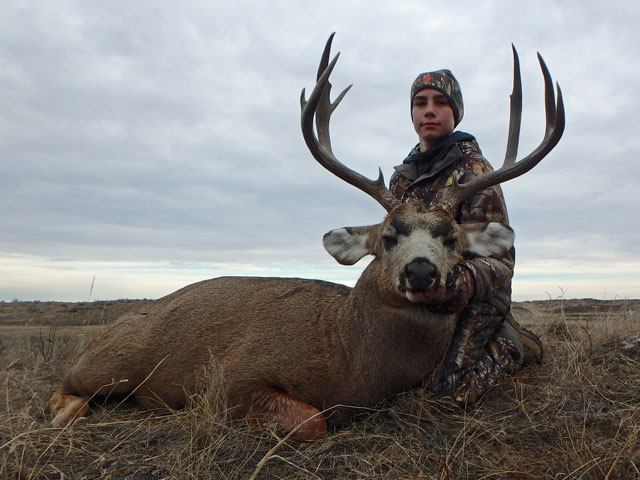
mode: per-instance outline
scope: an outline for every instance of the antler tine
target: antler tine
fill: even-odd
[[[305,99],[305,88],[301,94],[301,125],[303,136],[308,147],[314,158],[324,167],[338,177],[366,193],[380,203],[389,213],[399,202],[386,187],[381,169],[377,180],[373,181],[350,169],[336,159],[332,151],[329,128],[330,117],[351,87],[351,84],[341,92],[332,104],[330,100],[330,93],[331,85],[328,80],[339,58],[339,52],[329,64],[331,44],[335,34],[332,33],[327,42],[319,65],[316,84],[308,100]],[[313,119],[315,115],[316,121],[317,138],[313,128]]]
[[[545,105],[546,121],[545,138],[547,138],[552,132],[555,125],[556,110],[553,86],[553,84],[550,73],[543,58],[538,51],[537,55],[544,78],[545,88]]]
[[[513,164],[516,159],[519,141],[521,123],[522,109],[522,88],[519,59],[515,46],[512,44],[514,69],[513,78],[513,87],[510,99],[510,118],[509,129],[505,159],[503,165],[508,165]]]
[[[326,144],[331,146],[329,125],[331,115],[338,105],[342,100],[352,85],[350,85],[344,90],[340,94],[332,104],[330,100],[330,93],[332,85],[328,80],[327,75],[324,87],[319,98],[318,107],[315,113],[316,117],[316,129],[320,144]],[[335,32],[329,36],[325,46],[317,72],[317,83],[320,84],[322,75],[327,69],[329,62],[330,52]],[[332,65],[331,72],[340,54],[338,53]]]
[[[533,168],[555,147],[563,135],[565,124],[565,110],[560,86],[556,83],[557,101],[554,94],[553,85],[550,74],[540,54],[538,55],[545,84],[545,103],[546,125],[544,138],[540,144],[527,156],[516,162],[515,158],[517,150],[518,136],[520,125],[520,119],[514,119],[514,115],[520,117],[521,107],[517,104],[522,100],[517,98],[521,93],[517,55],[514,55],[514,90],[511,101],[511,115],[508,144],[503,166],[499,170],[474,178],[466,183],[459,183],[456,177],[445,202],[448,206],[454,210],[466,199],[478,192],[490,187],[507,181],[517,177],[527,172]]]

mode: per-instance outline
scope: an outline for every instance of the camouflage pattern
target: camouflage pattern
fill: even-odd
[[[476,286],[476,290],[468,305],[459,312],[457,327],[447,353],[441,364],[427,381],[425,388],[432,393],[453,395],[458,402],[469,404],[473,403],[502,377],[520,370],[524,360],[524,348],[514,329],[510,335],[504,320],[508,318],[515,324],[510,312],[511,298],[511,279],[513,275],[515,252],[513,248],[508,255],[500,259],[490,257],[466,259],[459,264],[471,270]],[[459,174],[463,183],[472,177],[492,171],[490,164],[485,160],[474,138],[467,134],[465,140],[451,143],[426,165],[411,159],[420,152],[415,147],[402,165],[396,166],[390,182],[390,191],[403,202],[418,201],[428,203],[439,203],[447,187],[451,185],[454,174]],[[508,214],[500,186],[494,186],[467,199],[453,215],[458,223],[499,222],[508,225]]]
[[[463,102],[460,85],[450,70],[443,69],[437,71],[421,73],[414,81],[411,88],[411,107],[413,104],[413,99],[419,91],[425,88],[432,88],[438,90],[446,96],[452,108],[454,115],[455,125],[457,126],[463,118],[464,110]]]
[[[503,328],[505,317],[489,304],[477,303],[470,305],[461,311],[452,342],[442,363],[433,373],[424,386],[426,390],[438,395],[451,394],[457,402],[466,405],[473,404],[498,381],[510,374],[517,372],[523,365],[524,357],[521,345],[516,345],[517,339],[511,338]]]

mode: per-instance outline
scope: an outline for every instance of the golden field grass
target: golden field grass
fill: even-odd
[[[166,414],[145,411],[128,402],[92,405],[91,416],[66,429],[52,428],[46,404],[67,369],[81,353],[86,344],[122,312],[140,302],[128,301],[81,303],[31,302],[0,303],[0,478],[17,479],[175,479],[573,479],[640,479],[640,301],[555,300],[514,304],[516,319],[540,335],[546,347],[543,365],[530,365],[489,392],[478,406],[462,410],[448,398],[437,398],[415,389],[392,397],[373,409],[365,409],[351,422],[334,429],[326,440],[310,445],[293,444],[269,431],[255,431],[233,417],[212,391],[195,397],[191,408]]]

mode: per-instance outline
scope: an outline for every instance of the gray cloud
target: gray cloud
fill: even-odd
[[[525,94],[521,153],[532,150],[542,137],[544,124],[542,82],[535,54],[540,50],[564,91],[568,121],[565,136],[556,150],[531,173],[504,186],[518,240],[519,261],[524,267],[542,260],[558,260],[562,265],[587,259],[597,268],[638,258],[638,173],[631,156],[640,146],[636,116],[640,103],[635,85],[640,63],[632,46],[638,44],[638,8],[631,0],[605,10],[597,2],[459,2],[441,11],[424,2],[404,0],[388,7],[370,2],[323,2],[302,7],[296,2],[193,2],[179,6],[171,2],[60,2],[54,5],[7,1],[0,22],[0,258],[14,259],[0,264],[0,299],[44,296],[46,285],[13,280],[22,258],[31,266],[63,269],[65,260],[71,265],[128,262],[197,265],[300,265],[312,272],[333,267],[333,261],[321,248],[321,235],[338,226],[375,223],[384,216],[380,206],[319,167],[308,154],[299,130],[299,91],[312,88],[319,57],[328,33],[337,30],[334,50],[344,52],[332,79],[335,93],[351,83],[355,84],[332,120],[332,137],[338,158],[365,175],[375,176],[380,165],[387,178],[415,142],[409,121],[408,86],[418,71],[450,67],[464,86],[465,118],[459,127],[476,135],[486,156],[497,168],[504,153],[508,120],[508,97],[511,87],[511,41],[519,48]],[[125,282],[119,291],[115,281],[106,296],[144,296]],[[639,290],[623,291],[625,295],[640,296]],[[326,269],[327,278],[342,275]]]

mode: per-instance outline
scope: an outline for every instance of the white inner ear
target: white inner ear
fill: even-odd
[[[353,265],[366,255],[370,253],[366,245],[368,235],[368,231],[362,231],[362,229],[355,229],[339,228],[326,233],[323,238],[323,244],[325,249],[340,263],[344,265]]]
[[[468,232],[467,237],[469,242],[469,246],[468,250],[479,256],[485,257],[487,256],[500,257],[506,254],[514,245],[515,234],[511,228],[500,223],[494,222],[490,222],[483,231]]]

